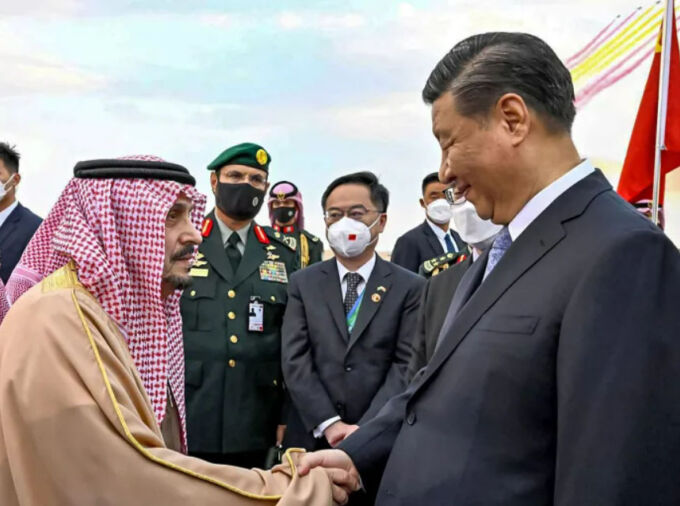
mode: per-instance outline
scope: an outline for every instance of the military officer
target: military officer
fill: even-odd
[[[272,227],[285,235],[284,239],[289,246],[296,251],[300,269],[322,260],[323,252],[323,244],[320,239],[304,229],[304,211],[302,195],[293,183],[286,181],[282,181],[273,185],[270,191],[268,205]]]
[[[280,427],[284,394],[280,366],[281,342],[280,330],[286,303],[288,278],[297,265],[295,251],[284,242],[283,234],[270,228],[257,225],[253,220],[263,204],[269,184],[267,180],[271,156],[258,144],[244,143],[226,149],[209,165],[211,186],[216,202],[216,208],[206,216],[202,228],[203,239],[196,262],[191,270],[193,285],[183,293],[181,304],[186,358],[186,409],[189,453],[214,462],[249,467],[264,467],[267,452],[282,436]]]

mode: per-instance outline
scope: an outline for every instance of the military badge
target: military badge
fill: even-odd
[[[283,236],[283,241],[288,247],[294,251],[296,250],[297,246],[297,241],[295,237],[291,236]]]
[[[374,293],[371,298],[374,303],[376,303],[380,302],[381,298],[381,297],[378,293]]]
[[[209,273],[209,269],[205,268],[197,268],[193,267],[195,268],[191,268],[189,274],[193,277],[207,277]]]
[[[259,267],[260,277],[261,280],[270,281],[287,284],[288,280],[285,263],[269,260],[266,261],[262,262]]]
[[[256,158],[257,162],[261,165],[266,165],[268,161],[268,156],[265,150],[263,149],[259,149],[256,153]]]

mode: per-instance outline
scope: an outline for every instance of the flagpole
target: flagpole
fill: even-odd
[[[671,41],[672,32],[671,28],[673,18],[675,14],[673,8],[673,0],[666,0],[666,7],[663,19],[663,30],[662,35],[658,106],[657,115],[655,154],[653,195],[652,218],[653,223],[658,224],[661,174],[661,151],[666,149],[665,142],[665,133],[667,110]]]

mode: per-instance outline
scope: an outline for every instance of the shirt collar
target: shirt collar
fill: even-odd
[[[225,223],[216,216],[216,220],[219,228],[223,244],[226,246],[228,240],[231,235],[234,231],[229,228]],[[243,245],[246,245],[248,233],[252,223],[252,221],[245,226],[240,229],[235,231],[238,235]]]
[[[0,211],[0,226],[2,226],[6,220],[18,205],[19,202],[16,199],[15,201],[2,211]]]
[[[368,261],[355,271],[349,271],[336,257],[336,261],[337,265],[341,284],[342,283],[346,274],[350,272],[355,272],[361,275],[364,282],[367,282],[375,266],[376,262],[376,255],[374,253]]]
[[[538,193],[531,199],[524,206],[508,225],[509,232],[512,240],[515,241],[521,234],[549,205],[570,188],[596,170],[588,159],[584,159],[580,164],[570,170]]]
[[[449,233],[443,230],[438,226],[432,222],[429,218],[426,217],[426,221],[432,230],[435,234],[440,240],[444,240],[445,236]]]

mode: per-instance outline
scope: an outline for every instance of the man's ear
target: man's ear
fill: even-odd
[[[499,122],[504,133],[509,136],[511,145],[516,146],[522,143],[528,135],[531,127],[531,117],[527,106],[522,97],[514,93],[507,93],[501,96],[497,102],[494,110],[494,114]]]
[[[218,172],[214,171],[210,173],[210,183],[212,191],[215,196],[216,193],[217,186],[218,180],[217,173]]]
[[[386,225],[387,219],[387,215],[388,214],[384,213],[382,215],[381,213],[379,224],[378,222],[379,233],[381,233],[383,232]]]
[[[419,201],[420,205],[423,209],[427,209],[427,207],[423,198],[420,198]]]

